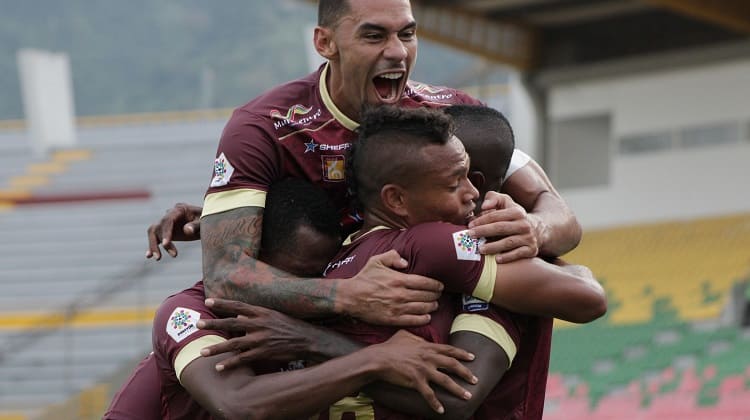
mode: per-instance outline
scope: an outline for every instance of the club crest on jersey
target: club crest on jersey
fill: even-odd
[[[211,182],[210,187],[216,187],[223,186],[228,184],[232,175],[233,175],[234,169],[227,158],[225,156],[222,152],[219,157],[215,159],[214,164],[214,175]]]
[[[345,178],[345,159],[343,155],[330,155],[328,156],[321,156],[322,161],[323,179],[329,182],[342,182]]]
[[[484,238],[475,239],[470,237],[467,230],[452,233],[457,259],[461,260],[480,261],[482,256],[479,252],[479,246],[485,242]]]
[[[463,294],[462,298],[462,302],[463,310],[469,312],[474,312],[483,311],[487,310],[489,306],[488,302],[470,295]]]
[[[196,324],[200,318],[200,313],[190,309],[177,306],[170,316],[166,326],[166,331],[170,337],[178,343],[185,339],[187,337],[198,331]]]

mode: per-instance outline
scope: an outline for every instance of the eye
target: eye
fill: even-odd
[[[382,39],[382,35],[379,33],[365,33],[363,36],[363,38],[369,41],[378,41]]]
[[[401,31],[403,32],[399,33],[399,38],[406,41],[414,39],[416,36],[416,29],[408,29],[410,30]]]

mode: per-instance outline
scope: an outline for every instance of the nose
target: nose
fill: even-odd
[[[384,58],[394,61],[403,61],[407,58],[408,52],[406,47],[402,41],[397,34],[393,34],[395,35],[390,36],[383,53]]]
[[[469,201],[476,201],[479,197],[479,192],[477,188],[470,182],[467,182],[467,188],[468,188],[465,196],[468,202]]]

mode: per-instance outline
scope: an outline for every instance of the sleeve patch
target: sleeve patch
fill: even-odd
[[[200,313],[193,310],[177,306],[170,316],[167,322],[166,331],[173,340],[178,343],[199,330],[196,325],[198,320],[200,319]]]
[[[234,168],[224,154],[225,153],[221,153],[219,157],[215,159],[214,164],[214,175],[211,182],[210,186],[215,187],[224,186],[228,184],[234,172]]]
[[[473,312],[486,311],[489,307],[488,302],[470,295],[463,294],[462,299],[462,306],[464,311],[469,312]]]
[[[453,238],[457,259],[462,260],[477,261],[481,261],[481,255],[479,252],[479,246],[485,242],[484,238],[475,239],[470,237],[467,230],[464,230],[453,233]]]

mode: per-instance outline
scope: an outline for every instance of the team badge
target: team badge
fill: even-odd
[[[331,182],[340,182],[345,180],[345,161],[343,155],[332,155],[330,156],[322,156],[323,180]]]
[[[474,312],[483,311],[487,310],[489,306],[488,302],[470,295],[465,295],[465,293],[462,297],[463,310],[469,312]]]
[[[216,187],[223,186],[228,184],[232,175],[233,175],[234,169],[227,158],[225,156],[222,152],[219,157],[214,161],[214,175],[211,182],[210,187]]]
[[[480,261],[482,256],[479,252],[479,246],[485,242],[484,238],[475,239],[470,237],[467,230],[466,230],[453,233],[454,246],[456,251],[457,259],[461,260]]]
[[[196,324],[200,318],[200,313],[193,310],[177,306],[170,316],[166,326],[166,331],[170,337],[178,343],[185,339],[187,337],[198,331]]]

